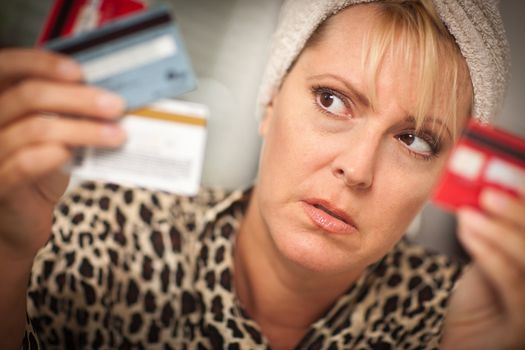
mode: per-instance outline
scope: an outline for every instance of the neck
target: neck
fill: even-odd
[[[310,325],[316,321],[349,287],[356,280],[362,271],[340,274],[326,275],[302,268],[282,255],[274,243],[261,217],[257,203],[257,188],[253,194],[244,220],[237,237],[235,259],[235,285],[240,301],[248,313],[258,324],[274,348],[293,348],[306,333]]]

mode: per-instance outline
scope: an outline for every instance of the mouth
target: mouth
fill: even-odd
[[[323,206],[319,204],[313,204],[314,207],[323,211],[341,221],[342,221],[347,224],[351,224],[345,218],[340,215],[339,215]]]
[[[332,205],[326,201],[318,199],[313,199],[309,200],[303,201],[303,208],[307,215],[316,226],[330,233],[343,234],[349,234],[357,230],[357,226],[348,214]]]

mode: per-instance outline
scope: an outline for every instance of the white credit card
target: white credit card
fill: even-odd
[[[197,193],[200,186],[206,139],[206,128],[209,111],[206,106],[194,103],[172,100],[160,100],[141,109],[129,112],[121,121],[121,125],[127,133],[127,142],[119,149],[86,148],[79,150],[72,169],[73,175],[89,180],[98,180],[171,192],[186,195],[192,195]]]

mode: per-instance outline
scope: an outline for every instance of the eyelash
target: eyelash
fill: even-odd
[[[317,98],[323,93],[328,93],[333,95],[341,100],[345,106],[347,108],[351,110],[351,103],[349,100],[349,98],[337,91],[328,87],[319,85],[316,85],[311,88],[311,92],[313,96],[313,103],[317,110],[328,116],[332,118],[339,119],[345,119],[345,118],[332,113],[322,108],[317,101]]]
[[[401,143],[400,136],[412,135],[420,138],[424,141],[427,142],[431,149],[431,153],[427,155],[415,152],[407,147],[405,148],[411,156],[425,161],[429,161],[435,158],[437,158],[441,151],[442,147],[441,141],[433,135],[433,133],[427,130],[422,130],[418,132],[414,130],[407,130],[396,136],[396,139]],[[328,93],[333,95],[341,100],[345,106],[347,108],[351,110],[351,103],[348,97],[331,88],[319,85],[316,85],[310,88],[313,98],[313,103],[317,110],[330,117],[336,119],[345,119],[345,118],[332,113],[321,107],[318,102],[318,98],[323,93]]]

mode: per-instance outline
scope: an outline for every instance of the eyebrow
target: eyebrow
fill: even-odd
[[[370,100],[366,95],[361,92],[350,82],[335,74],[325,73],[326,74],[321,74],[308,77],[307,80],[311,80],[329,78],[334,79],[338,81],[343,84],[348,91],[350,91],[353,96],[358,100],[360,104],[364,105],[367,108],[371,108],[372,104]]]
[[[343,84],[348,91],[363,105],[367,108],[371,108],[372,104],[369,98],[364,94],[357,89],[352,83],[341,77],[335,74],[325,73],[308,77],[307,80],[312,80],[329,78],[334,79]],[[436,124],[445,129],[450,138],[453,138],[449,127],[438,118],[430,116],[424,118],[423,124]],[[417,124],[416,119],[414,116],[409,115],[405,120],[405,122],[413,124]]]

